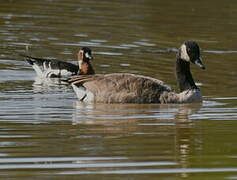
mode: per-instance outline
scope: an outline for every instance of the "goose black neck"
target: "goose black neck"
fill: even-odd
[[[194,79],[193,81],[192,75],[190,71],[190,63],[186,61],[179,58],[177,58],[176,65],[176,73],[177,77],[178,85],[180,89],[180,92],[182,92],[189,89],[198,89],[198,88],[195,84]]]
[[[95,74],[95,72],[90,62],[89,63],[89,68],[88,72],[89,70],[88,74]]]

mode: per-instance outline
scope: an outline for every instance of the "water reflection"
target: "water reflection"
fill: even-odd
[[[179,167],[184,168],[189,168],[189,160],[193,146],[193,139],[195,135],[193,127],[195,123],[190,117],[201,109],[202,105],[199,103],[195,104],[173,105],[146,105],[124,104],[89,104],[78,101],[74,104],[75,110],[73,114],[73,125],[80,125],[84,124],[91,125],[103,125],[102,131],[101,127],[98,129],[93,126],[91,132],[95,133],[97,130],[101,131],[105,133],[121,133],[126,136],[131,135],[138,135],[142,134],[148,136],[154,133],[154,126],[162,131],[172,135],[174,139],[173,140],[173,147],[168,147],[175,150],[176,154],[175,157],[176,157],[175,161],[179,163]],[[184,172],[180,174],[183,178],[189,176]],[[202,141],[199,137],[195,137],[195,141]],[[143,130],[148,127],[151,131]],[[116,171],[111,171],[111,173],[116,173]]]
[[[49,88],[53,86],[55,87],[59,87],[61,85],[67,85],[69,84],[62,80],[64,79],[61,78],[52,78],[38,77],[39,76],[35,77],[33,84],[34,89],[38,89],[43,88],[43,89],[47,88],[51,89]]]
[[[96,124],[101,122],[106,123],[106,121],[110,121],[112,124],[113,120],[117,120],[114,123],[116,123],[120,120],[132,120],[145,119],[166,120],[175,120],[175,122],[190,122],[189,116],[197,112],[202,107],[201,103],[188,104],[176,105],[170,105],[148,104],[105,104],[85,103],[80,101],[76,101],[74,105],[75,110],[73,116],[73,123],[78,124],[84,123],[91,122],[91,120]]]

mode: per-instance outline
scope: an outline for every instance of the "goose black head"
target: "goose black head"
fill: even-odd
[[[78,60],[81,60],[86,62],[93,59],[92,54],[92,53],[91,49],[87,47],[82,47],[84,48],[81,48],[78,54]]]
[[[180,59],[185,60],[183,61],[191,62],[199,66],[200,68],[205,69],[205,67],[202,61],[202,58],[200,56],[200,49],[198,45],[195,41],[185,41],[181,46],[179,50],[179,55]]]

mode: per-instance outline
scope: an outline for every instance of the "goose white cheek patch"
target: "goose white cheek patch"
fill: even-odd
[[[89,59],[90,57],[88,53],[85,53],[85,57]]]
[[[186,61],[190,61],[190,58],[188,54],[186,49],[186,45],[184,43],[181,47],[181,56],[180,54],[181,58],[182,59]]]

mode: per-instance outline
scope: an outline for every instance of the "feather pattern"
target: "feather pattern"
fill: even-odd
[[[75,65],[75,64],[63,61],[52,59],[48,59],[32,57],[32,56],[23,55],[28,64],[32,65],[33,69],[36,71],[37,76],[45,78],[54,78],[69,77],[74,75],[83,74],[83,75],[90,74],[95,74],[95,72],[90,62],[92,58],[90,49],[86,47],[82,47],[84,48],[81,48],[78,54],[78,57],[79,65]]]
[[[32,64],[33,69],[36,71],[37,75],[38,76],[50,78],[55,77],[65,77],[75,75],[77,74],[79,70],[79,66],[74,64],[62,61],[52,59],[45,59],[32,57],[30,56],[25,56],[26,60],[31,66]]]
[[[162,81],[152,78],[144,76],[131,74],[127,73],[116,73],[112,74],[102,75],[100,74],[88,76],[75,76],[68,79],[68,82],[73,84],[73,85],[78,87],[83,86],[84,88],[84,93],[93,93],[94,97],[93,101],[97,102],[110,103],[160,103],[160,100],[159,100],[161,92],[166,91],[171,92],[171,88],[163,83]]]

